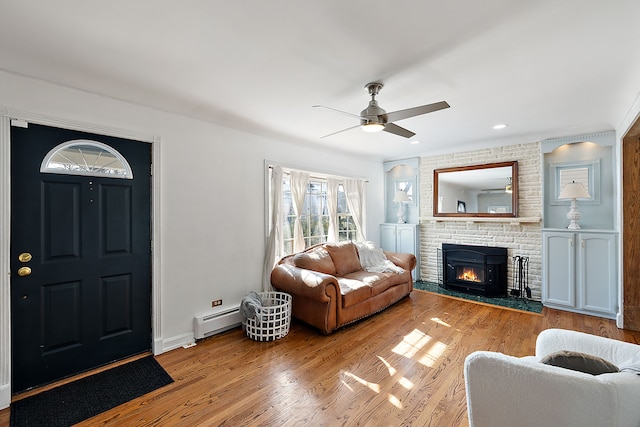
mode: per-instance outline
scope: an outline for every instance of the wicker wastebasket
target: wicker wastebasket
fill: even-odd
[[[243,318],[243,327],[248,337],[257,341],[270,341],[282,338],[288,334],[290,326],[291,314],[291,306],[292,298],[289,294],[281,292],[261,292],[260,295],[262,303],[261,307],[256,307],[256,314],[255,318]]]

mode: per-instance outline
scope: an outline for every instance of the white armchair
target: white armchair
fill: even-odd
[[[471,354],[465,360],[464,371],[469,422],[471,427],[541,426],[614,427],[640,427],[640,376],[631,372],[608,373],[596,376],[572,370],[540,363],[540,359],[547,355],[564,350],[585,353],[602,358],[619,366],[625,362],[640,355],[640,345],[633,344],[573,331],[557,329],[548,329],[539,334],[536,344],[536,355],[520,358],[494,352],[478,351]]]

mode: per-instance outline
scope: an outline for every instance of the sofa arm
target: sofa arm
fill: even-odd
[[[557,329],[548,329],[543,331],[538,335],[536,343],[536,356],[540,358],[558,351],[564,350],[585,353],[602,358],[615,364],[619,364],[624,362],[639,354],[640,350],[639,345],[579,332],[569,330]]]
[[[635,404],[640,398],[640,379],[637,375],[626,373],[607,374],[596,376],[540,363],[535,357],[518,358],[494,352],[476,351],[465,358],[464,371],[469,422],[471,427],[518,426],[522,427],[545,426],[581,427],[592,426],[636,426],[640,416],[640,405]]]
[[[334,276],[311,270],[304,269],[287,264],[281,264],[275,266],[271,274],[271,282],[273,286],[279,290],[295,295],[323,302],[328,302],[332,298],[341,298],[339,285],[337,280]],[[327,287],[334,287],[334,289],[328,291]]]
[[[415,255],[410,253],[404,253],[385,251],[384,253],[388,260],[392,261],[396,265],[406,270],[411,271],[415,268],[417,261]]]

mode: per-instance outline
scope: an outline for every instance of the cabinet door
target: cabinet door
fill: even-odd
[[[384,251],[388,251],[415,254],[417,263],[412,273],[413,280],[420,280],[420,271],[419,264],[420,258],[418,240],[418,226],[414,224],[380,224],[380,246]]]
[[[545,232],[543,235],[543,303],[546,303],[574,308],[576,304],[575,289],[575,233],[563,233]]]
[[[409,226],[397,225],[396,246],[396,251],[403,253],[409,253],[416,254],[416,230],[415,226]]]
[[[615,314],[617,305],[616,296],[616,236],[607,234],[578,234],[579,243],[578,254],[578,279],[579,307],[584,310],[594,311],[609,314]]]
[[[380,247],[385,251],[390,251],[395,252],[397,251],[396,244],[396,226],[392,225],[382,224],[380,227]]]

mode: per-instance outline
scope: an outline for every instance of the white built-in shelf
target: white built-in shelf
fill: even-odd
[[[514,218],[506,217],[419,217],[420,222],[429,222],[433,223],[438,222],[456,222],[477,223],[481,222],[490,223],[505,223],[509,224],[536,223],[541,223],[541,217],[518,217]]]

